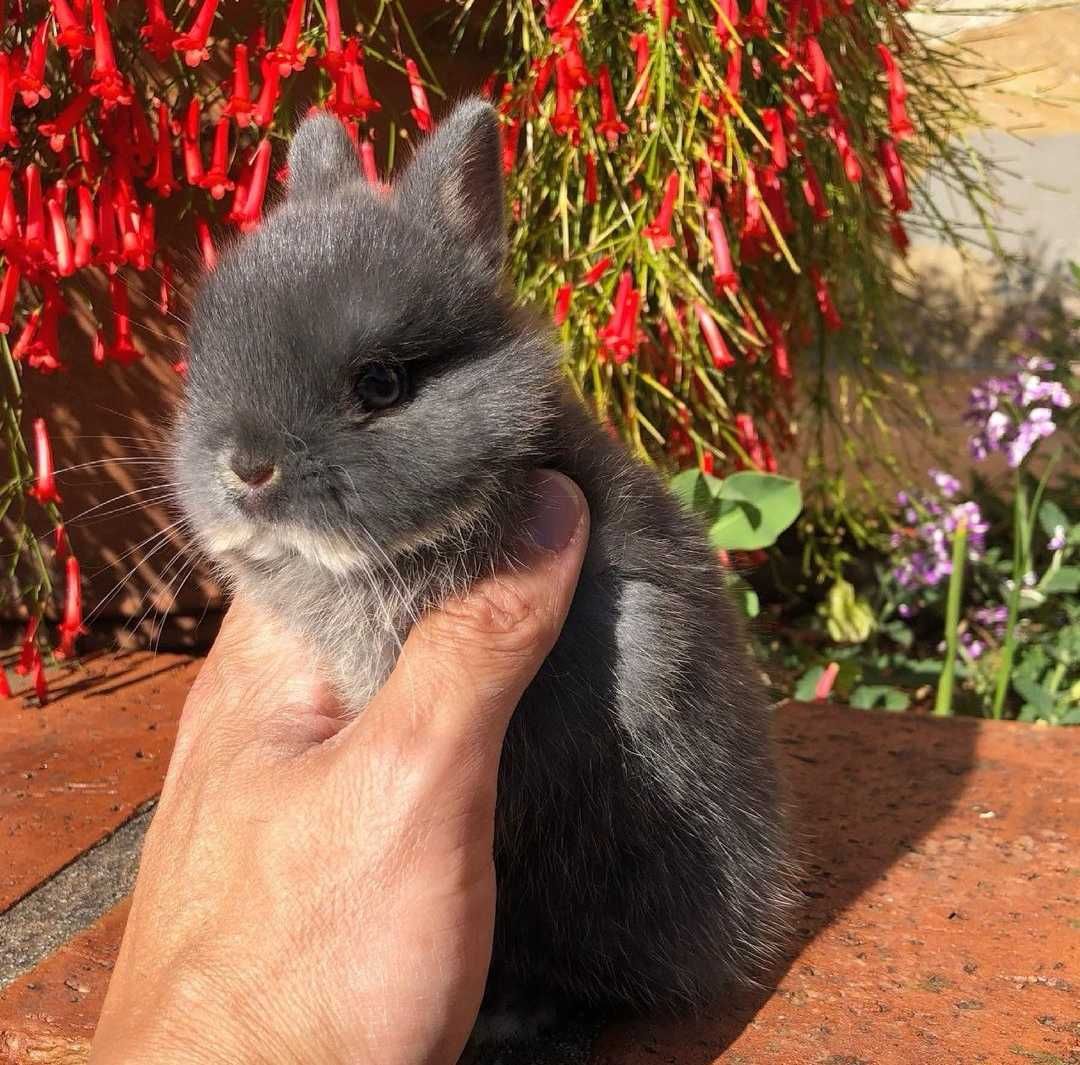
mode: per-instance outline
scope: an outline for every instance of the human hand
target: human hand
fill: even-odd
[[[184,1062],[369,1063],[396,1065],[456,1062],[477,1015],[490,958],[496,888],[492,852],[497,771],[504,733],[515,706],[560,632],[578,579],[588,535],[587,507],[579,489],[561,474],[537,474],[539,506],[528,526],[537,546],[526,569],[482,583],[463,599],[448,603],[415,626],[391,678],[361,716],[346,723],[297,643],[244,601],[234,604],[187,700],[157,812],[147,835],[127,927],[92,1049],[93,1065]]]

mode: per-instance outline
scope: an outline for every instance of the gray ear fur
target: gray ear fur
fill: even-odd
[[[506,253],[500,127],[497,114],[490,104],[477,96],[461,102],[454,110],[417,149],[415,155],[394,187],[394,198],[399,211],[408,218],[422,221],[446,232],[461,244],[478,266],[494,280],[500,275]]]
[[[299,126],[292,141],[288,155],[288,167],[289,171],[288,194],[290,198],[305,198],[329,194],[348,182],[355,181],[359,174],[359,164],[356,151],[343,125],[332,115],[322,112],[305,119]]]

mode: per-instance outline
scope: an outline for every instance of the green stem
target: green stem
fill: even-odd
[[[947,595],[945,630],[946,653],[938,685],[933,714],[940,716],[952,715],[953,711],[952,705],[956,664],[958,649],[958,635],[960,608],[967,551],[967,523],[965,518],[961,518],[957,526],[953,542],[952,567]]]
[[[994,720],[1000,720],[1003,715],[1004,704],[1010,682],[1016,642],[1016,628],[1023,574],[1023,560],[1026,553],[1023,541],[1026,522],[1026,498],[1021,469],[1016,470],[1013,531],[1014,536],[1012,582],[1008,601],[1008,612],[1001,660],[998,669],[991,713]]]

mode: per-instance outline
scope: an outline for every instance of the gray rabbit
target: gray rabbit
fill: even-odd
[[[428,606],[513,560],[513,545],[532,469],[549,466],[574,478],[589,500],[593,530],[584,569],[564,631],[511,720],[501,765],[495,843],[498,907],[486,1012],[530,1016],[549,1006],[611,1008],[694,1007],[760,971],[782,941],[792,877],[768,735],[769,711],[717,564],[698,523],[682,511],[653,472],[632,459],[589,415],[564,382],[546,326],[518,310],[500,284],[505,248],[499,126],[490,105],[469,99],[436,128],[388,192],[364,183],[345,129],[326,114],[305,120],[290,147],[288,197],[257,231],[237,243],[201,285],[191,324],[188,386],[178,426],[175,458],[184,509],[201,545],[232,585],[276,613],[319,652],[345,701],[358,713],[388,675],[408,626]]]

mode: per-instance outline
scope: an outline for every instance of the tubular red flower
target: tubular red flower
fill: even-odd
[[[9,259],[7,263],[2,283],[0,283],[0,334],[8,334],[12,322],[14,311],[14,306],[18,292],[21,275],[18,265]]]
[[[267,127],[272,123],[279,93],[280,83],[280,72],[278,66],[264,58],[261,64],[261,71],[263,78],[263,82],[255,108],[252,114],[255,124],[261,128]]]
[[[611,266],[613,261],[610,256],[604,256],[591,267],[582,278],[580,285],[583,287],[592,285],[598,282]]]
[[[907,113],[906,106],[907,92],[902,73],[899,66],[886,45],[880,42],[876,47],[886,73],[888,84],[888,104],[891,133],[896,140],[906,139],[914,135],[915,130]]]
[[[612,356],[617,364],[622,364],[629,360],[640,342],[640,335],[638,331],[638,319],[640,310],[641,294],[634,288],[632,274],[628,269],[621,277],[613,305],[612,313],[608,323],[598,334],[606,351]]]
[[[782,383],[789,384],[792,379],[792,372],[790,364],[790,357],[784,329],[776,318],[763,304],[758,303],[758,314],[769,337],[772,357],[770,365],[775,378]]]
[[[114,273],[122,259],[119,243],[113,199],[112,181],[106,179],[98,189],[97,252],[96,261],[110,273]]]
[[[74,247],[74,264],[77,269],[82,269],[90,264],[92,257],[92,247],[97,235],[95,215],[95,207],[91,190],[85,185],[79,185],[76,190],[79,214]]]
[[[77,18],[66,0],[52,0],[52,7],[59,29],[56,38],[56,43],[67,51],[72,59],[78,58],[84,49],[92,48],[94,44],[93,36],[85,29],[85,19]]]
[[[512,117],[503,125],[502,153],[503,171],[506,176],[512,173],[516,161],[521,130],[521,124],[519,118]]]
[[[13,68],[8,56],[4,53],[0,53],[0,145],[17,145],[17,138],[12,121],[12,114],[16,89],[16,72]]]
[[[42,99],[48,99],[52,93],[44,81],[44,77],[47,55],[47,42],[48,20],[44,19],[38,24],[32,39],[26,64],[16,80],[16,86],[20,93],[24,107],[33,108]]]
[[[261,220],[262,208],[268,180],[271,158],[271,142],[265,137],[257,147],[251,161],[251,177],[247,198],[243,210],[243,219],[240,223],[240,228],[245,232],[256,228]]]
[[[89,91],[81,91],[65,106],[52,122],[38,124],[38,132],[50,138],[50,145],[53,151],[58,152],[62,149],[67,136],[82,119],[94,98]]]
[[[601,120],[595,124],[596,132],[605,136],[609,143],[614,146],[620,135],[628,131],[628,126],[620,117],[615,101],[610,72],[607,64],[602,64],[599,69],[598,76],[598,89],[600,97],[601,111]]]
[[[12,698],[12,692],[6,675],[6,671],[0,665],[0,699],[8,699]]]
[[[836,103],[837,95],[832,70],[816,36],[811,35],[806,38],[804,46],[806,63],[810,70],[817,99],[817,106],[821,109],[826,109]]]
[[[36,634],[40,619],[36,617],[31,617],[27,621],[21,642],[19,659],[14,668],[16,674],[24,676],[30,673],[38,654],[36,644]]]
[[[699,467],[703,473],[710,475],[714,473],[715,466],[714,457],[711,452],[703,452],[700,459]]]
[[[912,205],[909,197],[903,164],[894,140],[884,138],[879,143],[879,156],[888,185],[893,211],[898,213],[910,210]]]
[[[351,39],[345,49],[346,59],[345,74],[350,79],[353,99],[353,107],[357,118],[366,120],[369,112],[381,111],[381,105],[372,95],[367,79],[363,52],[357,40]]]
[[[373,186],[378,187],[381,183],[376,160],[374,144],[369,138],[365,138],[360,145],[360,151],[361,167],[367,181]]]
[[[633,289],[633,277],[630,271],[626,269],[621,276],[613,302],[611,315],[606,326],[600,330],[598,335],[606,348],[614,348],[623,332],[623,326],[630,294]]]
[[[250,93],[250,75],[247,45],[238,42],[233,48],[233,76],[231,86],[231,93],[227,101],[224,113],[234,118],[239,128],[250,124],[254,107]]]
[[[23,246],[26,253],[33,257],[39,256],[45,248],[45,226],[40,167],[32,163],[26,166],[23,173],[25,190],[25,224],[23,232]]]
[[[277,64],[281,77],[289,77],[292,72],[302,70],[313,49],[309,46],[299,46],[299,38],[304,18],[305,8],[305,0],[291,0],[291,2],[280,42],[277,47],[268,53],[267,58]]]
[[[837,111],[833,116],[827,129],[835,144],[845,171],[845,175],[852,184],[858,184],[862,179],[862,166],[851,144],[846,123]]]
[[[821,315],[826,328],[831,331],[842,329],[843,323],[832,300],[827,283],[816,266],[811,266],[808,271],[815,291],[815,298]]]
[[[636,33],[630,35],[629,42],[635,54],[635,88],[628,106],[632,106],[635,100],[639,108],[643,108],[649,94],[648,71],[651,59],[651,51],[647,33]]]
[[[766,108],[761,111],[762,122],[771,139],[771,152],[774,165],[780,170],[786,169],[788,162],[787,148],[784,127],[779,111],[773,108]]]
[[[694,304],[694,309],[703,338],[710,353],[714,367],[719,370],[724,370],[735,364],[735,360],[731,355],[718,326],[714,318],[704,304],[698,302]]]
[[[50,198],[47,204],[51,225],[52,249],[55,256],[57,273],[62,277],[71,276],[75,270],[72,245],[62,204],[58,200]]]
[[[545,13],[545,23],[548,29],[556,32],[563,29],[570,21],[580,0],[553,0]]]
[[[324,9],[326,28],[326,48],[322,57],[321,62],[324,68],[333,76],[343,63],[344,59],[340,12],[338,0],[325,0]]]
[[[738,278],[734,271],[727,239],[721,218],[720,209],[711,206],[706,212],[707,226],[712,246],[713,256],[713,276],[714,284],[718,292],[736,292],[739,287]]]
[[[183,155],[186,179],[189,185],[197,186],[204,173],[204,168],[200,145],[200,99],[196,96],[190,100],[185,116],[182,140]]]
[[[591,152],[586,154],[585,159],[585,185],[584,190],[585,202],[590,205],[596,204],[598,197],[598,186],[596,162],[595,155]]]
[[[169,20],[164,9],[163,0],[146,0],[147,19],[139,32],[146,48],[159,62],[164,62],[173,51],[177,36],[177,32]]]
[[[759,469],[765,468],[765,461],[760,439],[751,415],[744,413],[735,415],[736,439],[750,464]]]
[[[428,132],[434,128],[434,123],[425,88],[417,65],[413,59],[407,57],[405,64],[413,106],[409,111],[421,132]]]
[[[178,34],[173,43],[173,49],[183,55],[184,62],[190,67],[195,67],[210,57],[207,46],[211,27],[215,17],[219,0],[204,0],[188,32]]]
[[[556,108],[551,120],[552,129],[559,135],[568,136],[574,146],[580,142],[580,124],[573,86],[564,57],[560,55],[555,64],[556,88]]]
[[[890,237],[895,247],[901,254],[906,256],[910,245],[910,240],[902,223],[898,217],[894,216],[890,224],[889,229]]]
[[[200,186],[209,190],[213,199],[220,200],[226,192],[234,188],[234,182],[228,177],[229,159],[229,118],[221,117],[215,127],[214,145],[210,168],[197,180]]]
[[[804,155],[802,162],[804,176],[801,184],[805,200],[809,206],[815,219],[819,221],[824,221],[830,217],[830,212],[827,206],[823,190],[818,175],[809,158]]]
[[[49,698],[49,689],[43,661],[39,655],[36,655],[33,665],[33,681],[35,693],[40,707],[47,705]]]
[[[135,347],[131,334],[130,307],[127,286],[122,276],[116,273],[109,280],[109,292],[112,320],[112,341],[107,350],[108,357],[122,365],[129,365],[142,357],[142,353]]]
[[[155,148],[155,168],[153,173],[146,184],[164,198],[168,198],[179,186],[174,174],[171,133],[171,117],[165,103],[159,102],[157,106],[157,136]]]
[[[733,39],[732,34],[737,31],[740,19],[740,12],[737,0],[718,0],[717,7],[717,16],[715,22],[715,34],[721,44],[727,44],[729,40]]]
[[[36,473],[35,484],[27,493],[41,504],[59,504],[61,500],[56,484],[51,445],[45,420],[39,417],[34,420],[32,425],[35,453],[35,469]]]
[[[37,341],[41,318],[42,308],[38,307],[27,317],[22,330],[15,344],[11,350],[12,359],[16,362],[21,362]]]
[[[751,9],[746,21],[746,31],[749,36],[767,37],[769,33],[768,15],[767,14],[768,0],[752,0]]]
[[[729,93],[735,102],[739,101],[741,93],[743,51],[742,47],[737,47],[730,53],[725,74],[725,83]]]
[[[567,73],[572,87],[576,89],[582,89],[589,85],[591,80],[586,64],[580,50],[580,31],[575,27],[569,27],[555,36],[555,43],[560,48],[561,56],[565,61]]]
[[[104,108],[109,109],[119,104],[130,105],[132,98],[132,90],[119,71],[116,62],[103,0],[91,0],[94,52],[95,57],[91,75],[90,93],[100,99]]]
[[[56,657],[63,659],[73,657],[75,652],[75,642],[78,636],[86,632],[83,625],[81,584],[79,564],[73,555],[69,555],[66,561],[65,603],[63,617],[59,627],[61,638],[60,643],[55,652]]]
[[[675,240],[671,233],[671,225],[675,203],[680,187],[680,177],[677,171],[673,171],[667,178],[663,200],[656,216],[652,223],[645,227],[641,233],[649,240],[654,250],[675,246]]]
[[[562,326],[569,314],[572,296],[573,286],[568,282],[559,286],[554,300],[553,319],[555,326]]]

